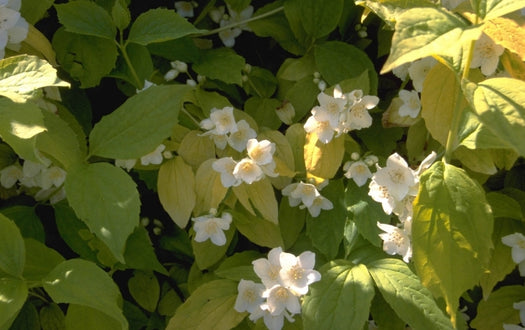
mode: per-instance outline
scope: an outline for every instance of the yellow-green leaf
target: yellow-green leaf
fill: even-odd
[[[445,300],[451,320],[455,325],[459,298],[465,291],[476,285],[488,265],[492,243],[493,216],[482,187],[467,175],[464,170],[442,162],[436,162],[431,168],[424,172],[420,179],[420,188],[414,204],[414,212],[412,232],[413,259],[416,271],[424,285],[437,297],[442,296]]]
[[[215,158],[215,145],[212,139],[208,136],[199,136],[203,133],[201,131],[193,130],[184,136],[179,147],[177,151],[184,161],[195,169],[196,169],[205,161],[212,158]]]
[[[170,216],[173,221],[181,228],[185,228],[189,221],[191,214],[196,202],[195,183],[195,179],[193,171],[191,167],[185,163],[181,156],[177,156],[161,165],[158,175],[157,188],[160,201],[163,207]]]
[[[232,188],[235,194],[241,203],[251,214],[256,215],[254,208],[262,217],[271,222],[278,224],[278,206],[274,191],[270,181],[266,178],[249,184],[242,184],[239,186]]]
[[[341,164],[344,154],[344,136],[342,136],[332,139],[329,143],[325,144],[319,141],[317,134],[313,133],[306,134],[304,149],[304,158],[306,171],[318,177],[329,179],[334,177]]]
[[[196,200],[195,207],[192,214],[196,216],[209,212],[211,208],[217,209],[219,205],[225,197],[228,190],[221,184],[220,173],[217,172],[211,167],[215,159],[209,159],[200,165],[195,175],[195,186]]]

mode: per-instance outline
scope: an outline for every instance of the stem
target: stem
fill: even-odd
[[[257,16],[227,25],[219,28],[208,31],[202,34],[199,34],[200,37],[205,36],[216,34],[223,31],[228,30],[241,25],[267,17],[284,10],[284,6],[281,6],[277,8]]]
[[[181,111],[189,117],[197,126],[198,127],[200,127],[200,122],[197,121],[183,106],[181,109]]]
[[[34,291],[36,290],[29,290],[28,293],[30,295],[40,299],[41,300],[47,303],[49,303],[49,301],[45,296],[40,294],[36,292]]]
[[[247,82],[250,86],[255,91],[258,96],[262,98],[263,97],[261,93],[258,90],[255,85],[248,76],[246,76],[247,78]]]
[[[130,70],[132,76],[136,83],[136,88],[139,89],[143,86],[143,82],[139,79],[138,75],[135,70],[133,66],[125,48],[126,47],[125,43],[124,45],[117,42],[116,43],[118,48],[120,49],[122,56]]]

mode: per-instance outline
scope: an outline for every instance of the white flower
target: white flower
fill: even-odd
[[[260,308],[260,306],[264,301],[262,294],[265,289],[264,285],[248,280],[241,279],[238,285],[238,294],[235,302],[234,309],[238,312],[242,312],[247,311],[251,313],[257,312]]]
[[[408,74],[408,69],[410,65],[410,63],[406,63],[397,67],[392,70],[393,74],[403,81],[405,80]]]
[[[220,173],[221,182],[223,186],[227,188],[232,186],[236,186],[240,184],[241,180],[237,179],[233,174],[234,169],[237,164],[237,162],[230,157],[224,157],[213,162],[212,167],[215,171]]]
[[[319,141],[323,143],[329,143],[332,139],[334,135],[334,129],[331,127],[328,115],[326,113],[321,107],[314,107],[312,110],[313,115],[309,117],[304,125],[304,128],[307,133],[315,133],[318,137]]]
[[[372,177],[372,174],[367,164],[364,161],[360,160],[359,161],[349,162],[345,163],[343,170],[345,171],[344,175],[348,178],[353,179],[356,184],[360,187],[366,183],[368,179]]]
[[[23,176],[22,168],[17,164],[16,164],[5,167],[1,170],[0,171],[0,182],[1,186],[7,189],[9,189],[15,185],[18,180],[20,180]]]
[[[486,76],[492,75],[495,71],[499,62],[499,57],[504,53],[504,47],[495,43],[486,33],[482,33],[480,37],[476,42],[474,47],[473,56],[470,67],[472,68],[481,67],[481,72]]]
[[[280,247],[271,249],[268,254],[268,258],[260,258],[252,262],[254,269],[254,271],[261,280],[266,288],[270,288],[280,283],[280,271],[281,267],[280,262],[280,256],[282,252],[282,248]]]
[[[234,169],[233,174],[236,179],[241,180],[249,184],[260,180],[264,177],[264,173],[261,167],[254,161],[250,158],[244,158],[236,164]]]
[[[520,325],[508,324],[503,324],[503,329],[506,330],[525,330],[525,327],[519,326]]]
[[[219,109],[215,108],[211,109],[209,121],[205,120],[201,123],[201,127],[209,129],[210,125],[210,120],[213,128],[211,133],[217,135],[223,135],[229,133],[233,133],[237,131],[237,127],[233,113],[233,107],[224,107],[223,109]]]
[[[229,229],[231,224],[232,220],[231,214],[224,212],[221,217],[215,217],[215,213],[212,211],[208,215],[192,218],[194,222],[194,229],[196,234],[194,238],[196,242],[203,242],[210,239],[213,244],[220,246],[226,245],[226,237],[224,231]]]
[[[378,103],[380,99],[376,96],[366,95],[361,98],[354,103],[350,108],[343,120],[341,124],[344,128],[344,131],[357,130],[370,127],[372,123],[372,118],[367,110],[374,108]]]
[[[418,92],[421,92],[423,88],[423,83],[427,75],[430,70],[437,62],[433,57],[427,57],[416,61],[412,63],[408,69],[408,72],[413,84],[414,89]]]
[[[191,1],[176,1],[175,4],[175,8],[178,14],[182,17],[193,17],[194,15],[194,7]]]
[[[521,276],[525,276],[525,236],[520,233],[515,233],[502,237],[502,243],[510,247],[511,247],[511,252],[513,261],[518,264]]]
[[[145,155],[140,158],[141,164],[145,166],[151,164],[157,165],[161,164],[163,160],[163,156],[162,153],[166,147],[164,144],[160,144],[155,150]]]
[[[228,10],[230,15],[229,19],[222,19],[219,26],[224,27],[232,24],[239,23],[252,17],[254,10],[253,6],[250,5],[241,11],[240,13],[233,10],[228,6]],[[233,47],[235,43],[235,38],[239,36],[243,30],[247,31],[251,31],[247,24],[242,24],[233,28],[224,30],[219,32],[219,37],[223,43],[227,47]]]
[[[376,182],[378,185],[386,187],[388,189],[388,193],[398,201],[402,200],[408,193],[410,187],[417,183],[415,174],[408,166],[408,165],[404,159],[396,153],[395,153],[387,158],[387,166],[383,168],[379,168],[377,172],[373,175],[372,180]]]
[[[174,69],[170,69],[169,72],[168,70],[164,76],[164,79],[167,81],[171,81],[175,79],[179,74],[180,72],[178,70]]]
[[[397,202],[389,193],[388,189],[384,186],[379,185],[373,179],[369,185],[369,191],[368,195],[372,197],[373,200],[382,204],[383,211],[387,214],[391,214],[396,206]]]
[[[446,8],[446,9],[451,10],[455,9],[458,5],[465,1],[466,0],[442,0],[441,5]]]
[[[261,304],[261,308],[264,310],[268,310],[271,315],[278,315],[282,313],[286,310],[293,314],[299,314],[301,311],[301,306],[299,301],[299,297],[294,294],[291,290],[287,288],[277,284],[263,292],[263,297],[267,299],[266,303]]]
[[[391,255],[397,254],[402,256],[404,261],[408,263],[412,255],[412,250],[411,245],[410,238],[405,231],[397,227],[390,225],[378,222],[377,226],[386,233],[379,234],[379,235],[383,241],[383,250],[387,253]]]
[[[403,105],[399,109],[399,115],[403,117],[408,116],[412,118],[416,118],[421,110],[421,104],[418,92],[414,90],[412,91],[404,90],[404,89],[399,92],[399,98],[403,101]]]
[[[146,80],[145,79],[144,84],[142,89],[136,89],[136,93],[139,93],[146,90],[147,89],[153,86],[156,86],[156,84],[150,81]]]
[[[268,310],[259,309],[259,310],[249,315],[249,319],[255,322],[262,317],[264,321],[265,326],[270,330],[281,330],[284,325],[284,318],[286,317],[291,324],[295,321],[288,311],[284,310],[281,314],[276,315],[272,315]]]
[[[225,7],[223,6],[219,6],[221,7],[214,7],[210,10],[209,15],[213,22],[214,21],[216,23],[220,23],[220,22],[223,18],[225,14]]]
[[[341,114],[345,109],[346,103],[347,105],[347,100],[344,98],[339,85],[336,85],[333,92],[333,97],[322,92],[318,94],[317,98],[321,108],[326,112],[326,116],[332,128],[334,129],[338,128]]]
[[[129,172],[136,164],[137,160],[135,159],[129,159],[125,160],[117,159],[115,161],[115,165],[122,168],[126,169]]]
[[[23,17],[19,13],[21,1],[4,1],[0,2],[0,58],[3,58],[5,54],[4,48],[7,46],[15,50],[18,48],[18,44],[27,37],[28,29],[28,24]]]
[[[66,172],[61,167],[53,166],[42,170],[41,174],[40,183],[40,187],[45,190],[45,189],[49,189],[54,186],[55,187],[60,187],[64,182],[66,178]]]
[[[319,272],[313,269],[315,265],[315,253],[306,250],[297,257],[289,253],[282,252],[279,257],[281,268],[279,272],[283,286],[288,288],[297,295],[303,295],[307,293],[309,285],[320,280],[321,276]]]
[[[332,202],[323,196],[318,196],[318,197],[314,199],[313,204],[307,207],[307,208],[309,212],[312,217],[316,217],[319,216],[321,210],[329,210],[333,209],[333,205]],[[300,208],[304,207],[305,206],[300,206]]]
[[[255,162],[259,165],[264,165],[269,164],[273,162],[273,154],[275,151],[275,144],[267,140],[258,141],[255,139],[249,139],[246,146],[248,156]]]
[[[242,152],[246,147],[248,140],[253,139],[257,136],[255,130],[250,127],[248,123],[244,120],[240,120],[237,124],[237,131],[232,133],[227,137],[227,141],[230,146],[237,151]]]
[[[314,201],[320,194],[315,185],[307,183],[300,182],[298,183],[293,183],[289,185],[282,189],[282,194],[289,197],[289,204],[293,207],[298,205],[301,203],[307,207],[310,207]]]
[[[25,186],[29,188],[37,186],[40,186],[40,173],[51,164],[46,161],[46,165],[28,160],[25,160],[22,169],[23,173],[23,177],[19,179],[20,183]]]

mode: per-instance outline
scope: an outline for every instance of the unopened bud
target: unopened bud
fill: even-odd
[[[195,80],[191,79],[187,79],[186,82],[187,85],[190,86],[194,87],[198,84],[197,83]]]
[[[318,72],[314,72],[313,75],[314,77],[319,79],[321,76],[322,75]]]
[[[248,74],[251,72],[252,68],[252,66],[250,64],[246,63],[243,70]]]
[[[171,69],[164,75],[164,79],[167,81],[171,81],[175,79],[179,74],[179,71],[175,69]]]
[[[204,82],[206,79],[206,77],[202,75],[197,75],[197,81],[200,83]]]
[[[319,90],[322,91],[324,91],[326,89],[327,85],[325,81],[321,80],[317,85]]]
[[[163,155],[163,158],[168,159],[172,159],[173,157],[173,153],[170,151],[164,151],[162,155]]]
[[[188,68],[187,64],[184,62],[177,60],[174,61],[170,63],[172,67],[180,72],[187,72]]]
[[[351,159],[354,160],[358,160],[360,157],[359,153],[355,152],[354,151],[351,155]]]

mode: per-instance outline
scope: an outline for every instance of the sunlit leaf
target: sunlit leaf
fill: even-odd
[[[109,14],[101,7],[94,2],[86,1],[75,1],[64,4],[55,5],[60,23],[70,32],[113,40],[116,35],[116,28]]]
[[[195,175],[195,186],[196,200],[195,207],[193,211],[193,215],[197,216],[207,212],[212,208],[217,209],[219,205],[225,197],[228,190],[222,185],[219,173],[212,169],[212,165],[215,159],[209,159],[200,165]]]
[[[461,169],[438,161],[420,177],[420,188],[414,204],[414,213],[412,229],[413,260],[417,273],[420,277],[423,284],[437,297],[442,296],[447,304],[447,311],[450,315],[453,323],[455,323],[459,297],[467,290],[477,284],[489,261],[492,244],[492,238],[493,216],[483,190],[479,184],[472,179]],[[459,273],[453,270],[462,268],[463,272]]]
[[[341,164],[344,154],[344,136],[334,138],[328,143],[322,143],[318,138],[317,134],[313,133],[307,133],[304,148],[304,160],[307,172],[308,172],[318,177],[329,179],[334,177]]]
[[[27,298],[28,290],[24,280],[7,275],[0,274],[0,297],[3,297],[0,300],[0,328],[5,329],[9,329],[11,324],[14,320],[16,314],[22,307]]]
[[[241,204],[252,214],[255,215],[257,211],[263,218],[275,224],[278,224],[278,206],[274,191],[270,181],[266,178],[249,184],[242,184],[233,188],[233,191]]]

